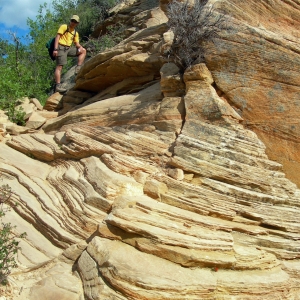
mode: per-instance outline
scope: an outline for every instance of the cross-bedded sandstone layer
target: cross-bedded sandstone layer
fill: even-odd
[[[267,18],[285,20],[293,29],[293,39],[298,27],[290,21],[297,16],[299,3],[295,1],[259,1],[256,6],[250,0],[247,5],[236,1],[215,1],[218,8],[231,15],[237,34],[224,33],[220,48],[208,45],[207,64],[200,63],[189,69],[182,75],[174,64],[163,59],[160,51],[171,42],[163,11],[152,3],[141,1],[119,10],[113,18],[126,20],[128,37],[120,45],[91,59],[80,72],[75,88],[61,99],[59,116],[48,120],[40,132],[19,135],[1,145],[0,169],[3,181],[11,186],[14,193],[13,199],[20,203],[7,216],[19,232],[26,231],[28,235],[21,243],[22,250],[19,254],[20,271],[13,276],[22,290],[14,299],[65,299],[252,299],[300,299],[299,283],[300,265],[299,190],[295,184],[286,178],[285,169],[266,154],[269,150],[256,133],[246,126],[253,119],[254,107],[263,114],[267,113],[261,91],[262,86],[268,91],[270,82],[281,84],[274,69],[268,73],[268,85],[263,86],[262,60],[259,66],[250,63],[251,53],[257,44],[253,42],[258,36],[267,51],[268,37],[275,34],[281,46],[274,49],[273,63],[278,63],[279,68],[287,68],[279,57],[293,60],[298,54],[294,51],[290,58],[284,55],[291,47],[280,24],[272,24]],[[246,31],[249,42],[230,48],[233,38],[240,42]],[[243,95],[247,105],[242,107],[237,105]],[[264,22],[265,30],[261,29],[254,20]],[[239,66],[239,73],[232,70],[233,65]],[[244,79],[242,88],[238,88],[242,75]],[[284,126],[284,118],[275,126]],[[244,56],[237,57],[238,48]]]

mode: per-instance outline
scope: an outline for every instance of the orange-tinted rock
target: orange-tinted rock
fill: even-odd
[[[220,1],[215,5],[231,17],[229,24],[230,28],[227,32],[223,32],[215,45],[209,45],[205,54],[207,66],[212,73],[217,85],[231,105],[236,107],[244,120],[244,125],[256,132],[266,145],[269,157],[283,164],[287,176],[300,186],[300,180],[297,172],[300,168],[300,124],[299,120],[300,110],[300,78],[299,74],[300,66],[299,42],[300,14],[299,4],[294,6],[294,2],[277,0],[271,1],[261,1],[251,0],[246,2],[235,0],[230,1]]]

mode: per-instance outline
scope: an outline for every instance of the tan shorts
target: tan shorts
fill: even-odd
[[[67,57],[76,57],[78,54],[77,48],[75,47],[70,47],[59,45],[58,46],[58,53],[56,59],[56,65],[60,65],[62,66],[67,64]]]

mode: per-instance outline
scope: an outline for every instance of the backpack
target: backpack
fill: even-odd
[[[53,56],[54,47],[55,43],[55,37],[54,37],[50,39],[49,39],[45,45],[48,50],[49,55],[52,60],[54,61],[57,58]],[[73,41],[76,35],[76,30],[75,28],[75,33],[73,34],[70,32],[74,37],[73,36]],[[69,32],[69,28],[67,26],[67,30],[63,33],[63,35],[67,32]]]

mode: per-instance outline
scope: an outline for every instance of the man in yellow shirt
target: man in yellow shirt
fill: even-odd
[[[55,76],[56,85],[55,92],[66,92],[66,89],[62,87],[60,80],[61,80],[61,72],[64,65],[67,64],[67,57],[78,57],[78,63],[75,69],[75,76],[78,73],[84,61],[86,54],[86,49],[81,46],[79,42],[79,34],[75,29],[79,22],[79,16],[74,14],[71,18],[69,25],[65,24],[60,26],[60,27],[55,38],[53,56],[56,57],[56,67],[54,76]],[[75,47],[71,47],[73,42],[74,42]]]

